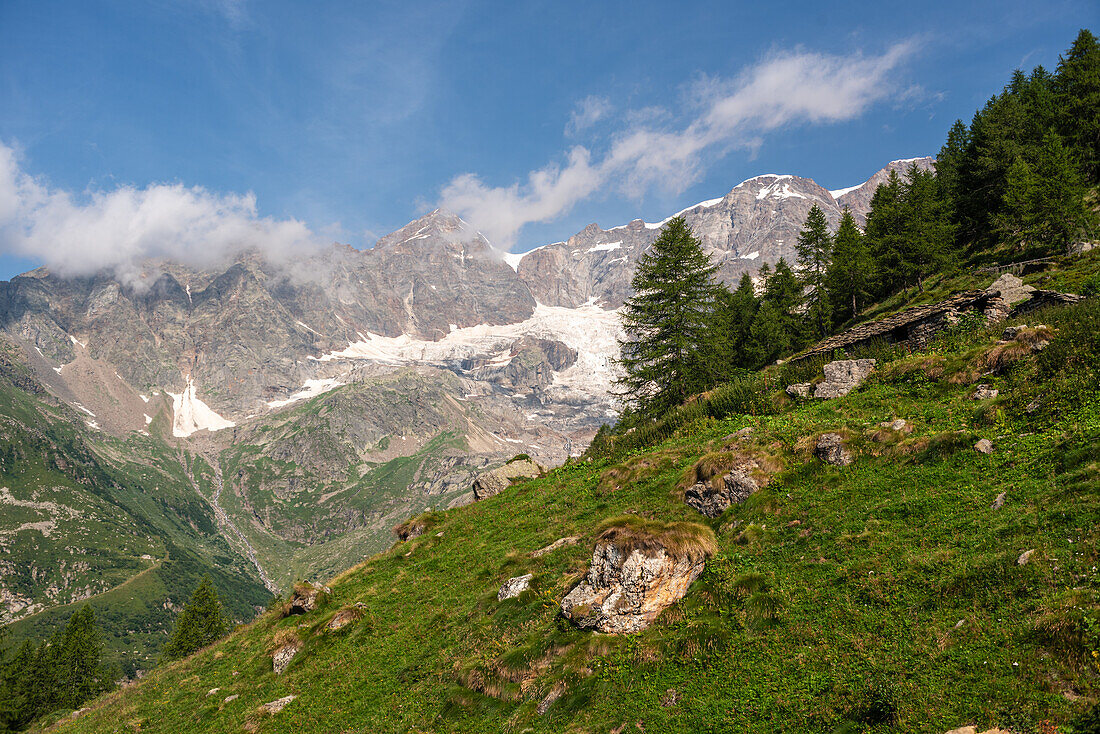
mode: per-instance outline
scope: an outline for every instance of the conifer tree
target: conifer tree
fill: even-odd
[[[784,258],[780,258],[765,285],[762,301],[771,304],[783,335],[784,352],[790,348],[797,348],[803,343],[803,332],[800,313],[803,303],[803,288],[797,276]]]
[[[934,173],[920,170],[914,165],[907,171],[908,180],[903,186],[901,200],[901,230],[897,245],[900,256],[901,273],[906,283],[917,285],[920,291],[924,291],[924,280],[929,276],[946,268],[950,260],[953,232],[948,204],[941,194]]]
[[[1082,29],[1065,56],[1060,58],[1053,84],[1059,107],[1059,129],[1070,147],[1078,155],[1085,180],[1092,183],[1100,182],[1100,42],[1088,29]]]
[[[782,354],[791,348],[789,333],[783,317],[773,302],[765,300],[757,310],[751,324],[744,351],[749,368],[758,369],[772,363]]]
[[[706,362],[710,353],[708,328],[713,317],[718,290],[715,276],[717,269],[681,216],[669,221],[638,264],[632,282],[634,294],[625,304],[622,316],[626,339],[620,342],[621,355],[618,361],[623,373],[617,381],[624,397],[645,417],[661,414],[706,387],[711,368]]]
[[[110,688],[111,682],[101,660],[103,645],[102,634],[97,623],[95,613],[89,605],[85,605],[74,614],[63,630],[51,657],[59,673],[57,683],[57,703],[61,707],[74,709],[101,692]]]
[[[208,576],[204,576],[191,598],[179,615],[169,641],[165,647],[162,654],[166,661],[185,657],[224,636],[230,627],[224,615],[217,592]]]
[[[809,212],[803,228],[799,234],[796,245],[801,273],[801,282],[805,291],[806,319],[811,339],[821,339],[831,331],[831,304],[827,291],[826,274],[832,258],[832,240],[824,212],[814,203]]]
[[[845,321],[855,316],[863,305],[869,300],[874,276],[874,262],[863,235],[849,209],[845,207],[834,239],[833,258],[827,275],[828,289],[839,321]]]

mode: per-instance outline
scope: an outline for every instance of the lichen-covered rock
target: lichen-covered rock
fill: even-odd
[[[259,707],[261,711],[269,715],[273,715],[280,712],[291,702],[298,697],[295,695],[289,695],[282,698],[264,704]]]
[[[1009,304],[1014,304],[1029,299],[1036,289],[1031,286],[1025,285],[1020,278],[1010,273],[1004,273],[985,291],[989,294],[999,293],[1001,298]]]
[[[759,484],[753,474],[757,466],[755,462],[749,461],[727,473],[716,482],[697,482],[685,491],[685,502],[705,516],[713,518],[718,517],[732,504],[741,503],[759,489]]]
[[[824,462],[836,466],[846,466],[852,463],[852,455],[845,446],[843,437],[836,433],[828,433],[820,436],[815,446],[814,454]]]
[[[999,391],[986,384],[978,384],[972,399],[980,401],[998,397]]]
[[[563,600],[561,606],[563,614],[578,626],[612,634],[636,632],[649,626],[663,610],[684,596],[688,588],[704,569],[706,557],[696,554],[671,555],[663,548],[621,548],[616,542],[597,542],[589,570],[583,580]]]
[[[318,595],[323,592],[329,592],[330,590],[324,587],[317,586],[307,583],[295,585],[293,595],[288,610],[288,615],[296,615],[305,614],[312,611],[316,608],[316,603]]]
[[[498,494],[509,486],[514,479],[535,478],[541,475],[545,469],[529,459],[519,459],[478,475],[472,486],[475,501],[479,501]]]
[[[564,546],[576,544],[581,539],[577,536],[568,536],[557,540],[545,547],[532,552],[531,555],[532,558],[537,558],[552,552],[557,549]]]
[[[810,395],[812,384],[808,382],[789,385],[785,390],[788,395],[793,398],[808,398]]]
[[[839,360],[824,365],[823,369],[825,380],[817,384],[813,394],[815,398],[824,399],[830,399],[844,396],[860,385],[873,370],[876,363],[875,359],[858,359],[856,360]]]
[[[499,589],[497,599],[501,601],[518,596],[529,588],[530,582],[533,578],[533,574],[526,574],[521,576],[508,579]]]
[[[991,454],[993,451],[993,445],[991,441],[983,438],[978,441],[974,446],[974,449],[980,453],[987,454]]]
[[[278,675],[284,671],[301,648],[301,643],[287,643],[277,648],[272,655],[272,661],[273,671]]]

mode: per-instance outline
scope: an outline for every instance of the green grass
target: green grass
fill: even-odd
[[[191,658],[156,670],[142,683],[104,698],[62,731],[175,731],[580,732],[634,731],[667,732],[935,732],[969,724],[1047,734],[1100,699],[1100,557],[1100,389],[1075,367],[1094,348],[1067,328],[1096,304],[1033,316],[1057,327],[1062,360],[1025,357],[988,376],[976,371],[1001,329],[976,329],[936,344],[934,353],[889,358],[861,389],[839,400],[792,402],[784,398],[779,370],[757,383],[770,408],[753,414],[730,412],[746,395],[731,388],[720,409],[692,408],[646,438],[596,460],[575,462],[482,502],[433,516],[430,532],[385,551],[331,580],[332,596],[313,614],[283,619],[273,612]],[[647,630],[623,637],[578,630],[559,615],[558,603],[585,573],[594,543],[604,533],[625,533],[641,542],[678,537],[713,552],[700,579]],[[731,434],[749,425],[755,430],[737,451],[766,453],[778,468],[765,488],[712,521],[684,505],[676,485],[704,458],[722,450]],[[831,431],[844,433],[857,460],[848,468],[829,467],[811,456],[813,438]],[[271,673],[270,644],[287,629],[305,644],[282,677]],[[531,590],[498,604],[495,593],[504,579],[533,573]],[[324,630],[329,618],[353,604],[361,618],[335,634]],[[299,697],[275,717],[257,718],[255,707],[290,693]],[[971,399],[978,378],[1002,390],[999,398],[979,404]],[[531,552],[569,534],[583,540],[534,559]],[[878,424],[904,417],[912,432],[886,432]],[[970,448],[978,437],[990,438],[996,449],[989,457]],[[551,691],[564,691],[542,716],[535,709]],[[1016,564],[1023,550],[1035,550],[1026,566]],[[990,506],[1001,491],[1007,495],[1001,510]]]

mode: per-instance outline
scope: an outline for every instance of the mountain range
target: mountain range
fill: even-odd
[[[476,474],[521,452],[548,466],[580,453],[600,425],[616,416],[613,382],[620,308],[630,294],[633,268],[663,226],[638,220],[606,230],[593,223],[568,239],[519,254],[503,253],[456,215],[436,209],[361,251],[339,243],[303,258],[291,267],[252,252],[218,268],[198,269],[167,262],[139,262],[136,275],[63,278],[42,268],[0,283],[0,379],[9,398],[0,413],[0,448],[7,452],[0,476],[0,550],[38,549],[18,563],[0,559],[0,622],[45,615],[58,606],[113,592],[185,553],[191,569],[214,568],[253,601],[294,581],[335,572],[390,544],[392,525],[419,511],[472,501],[470,486]],[[783,258],[795,261],[795,242],[811,205],[818,204],[834,227],[846,206],[863,222],[874,190],[893,171],[932,167],[931,157],[893,161],[859,186],[831,191],[804,177],[768,174],[745,180],[723,196],[680,211],[729,282]],[[162,585],[148,589],[146,602],[168,610],[182,601],[183,589]],[[40,453],[19,452],[31,436]],[[248,604],[233,610],[246,618]]]

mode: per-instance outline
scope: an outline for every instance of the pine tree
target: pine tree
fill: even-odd
[[[103,645],[102,636],[94,612],[90,606],[86,605],[73,614],[63,631],[55,651],[54,662],[59,672],[57,695],[60,707],[74,709],[101,692],[110,688],[111,682],[101,660]]]
[[[1087,182],[1100,183],[1100,43],[1090,31],[1082,29],[1065,56],[1060,58],[1053,84],[1059,108],[1059,129],[1067,143],[1080,159],[1081,169]]]
[[[832,258],[832,240],[824,212],[815,203],[811,208],[796,244],[801,272],[801,281],[805,292],[806,318],[813,339],[820,339],[829,334],[831,326],[831,303],[827,291],[826,274]]]
[[[925,279],[947,267],[951,258],[954,230],[950,220],[948,204],[941,194],[934,173],[920,170],[914,164],[907,173],[908,181],[904,184],[901,199],[901,230],[898,243],[901,265],[901,273],[906,283],[916,284],[922,293]]]
[[[833,302],[833,307],[839,316],[838,321],[846,321],[859,313],[861,306],[870,300],[872,283],[874,276],[874,263],[864,237],[849,209],[845,207],[834,239],[833,258],[827,274],[828,290]]]
[[[764,301],[757,310],[751,324],[744,348],[745,358],[750,369],[758,369],[772,363],[781,355],[789,350],[791,346],[788,328],[782,315],[772,302]]]
[[[208,576],[204,577],[179,615],[169,641],[165,647],[162,654],[166,661],[185,657],[224,636],[230,627],[224,615],[217,592]]]
[[[622,319],[627,338],[620,343],[621,355],[618,361],[623,373],[617,381],[623,395],[643,416],[650,417],[661,414],[707,386],[712,367],[707,364],[709,327],[715,311],[718,290],[715,276],[717,269],[681,216],[669,221],[638,264],[632,282],[634,294],[625,304]]]
[[[1050,251],[1061,253],[1073,242],[1082,229],[1091,227],[1094,223],[1094,217],[1084,201],[1085,186],[1068,150],[1056,133],[1049,132],[1044,138],[1035,163],[1035,184],[1032,219],[1036,238]]]
[[[902,224],[900,203],[902,184],[895,171],[891,171],[886,183],[878,186],[872,198],[865,228],[865,237],[868,247],[874,258],[874,269],[878,276],[875,296],[886,296],[896,291],[903,272],[900,247]]]

